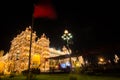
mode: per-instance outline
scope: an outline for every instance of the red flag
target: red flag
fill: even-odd
[[[54,19],[56,18],[56,14],[55,10],[54,10],[52,5],[50,3],[46,2],[47,3],[43,2],[45,3],[37,4],[34,6],[34,10],[33,17],[36,18],[41,18],[39,17],[43,18],[47,18]]]

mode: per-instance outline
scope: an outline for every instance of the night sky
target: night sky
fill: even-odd
[[[34,31],[36,31],[38,37],[39,37],[43,34],[41,33],[45,33],[48,38],[49,38],[51,43],[50,44],[51,47],[55,47],[58,49],[59,49],[63,46],[64,42],[61,38],[62,35],[65,29],[68,29],[73,35],[73,43],[71,46],[74,50],[78,50],[91,48],[107,46],[118,45],[120,44],[120,28],[119,30],[120,25],[118,24],[119,20],[118,15],[119,14],[118,11],[117,4],[115,5],[111,2],[112,3],[104,2],[82,2],[78,0],[56,0],[52,0],[52,4],[53,4],[55,11],[56,9],[57,18],[56,20],[42,19],[35,19],[34,22]],[[18,34],[31,24],[32,22],[33,3],[35,3],[35,1],[27,0],[17,0],[13,1],[9,0],[8,1],[4,1],[0,2],[2,4],[0,7],[1,11],[0,20],[1,18],[0,25],[0,49],[6,50],[5,51],[5,52],[9,50],[10,45],[10,41]]]

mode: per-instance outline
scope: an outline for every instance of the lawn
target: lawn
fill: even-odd
[[[31,80],[120,80],[120,77],[116,77],[106,76],[96,76],[90,75],[86,75],[78,74],[80,75],[76,74],[78,75],[74,74],[38,74],[40,75],[36,75],[34,79]],[[18,75],[14,77],[9,78],[11,77],[2,77],[0,80],[26,80],[26,77],[22,75]]]

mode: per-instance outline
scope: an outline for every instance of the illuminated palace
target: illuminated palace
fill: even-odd
[[[28,27],[24,30],[26,31],[23,31],[14,38],[13,39],[11,42],[11,44],[10,49],[8,53],[2,57],[0,59],[0,63],[2,72],[5,74],[9,74],[14,71],[18,73],[22,73],[21,72],[28,69],[29,52],[30,46],[30,41],[31,27]],[[35,30],[32,34],[32,39],[31,56],[31,63],[30,67],[33,68],[38,68],[42,71],[48,71],[50,66],[49,64],[50,60],[46,59],[48,58],[57,56],[62,55],[68,54],[67,50],[64,46],[63,50],[60,51],[49,47],[50,42],[49,39],[49,37],[48,39],[44,33],[39,39],[36,35],[36,34]],[[5,64],[2,64],[3,63]]]

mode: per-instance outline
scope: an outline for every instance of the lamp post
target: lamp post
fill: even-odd
[[[60,37],[68,43],[66,44],[68,51],[69,55],[70,65],[71,65],[70,70],[71,72],[72,66],[71,57],[70,53],[71,55],[71,51],[69,46],[70,42],[69,41],[73,38],[72,34],[67,31],[69,30],[65,30],[63,35]]]

